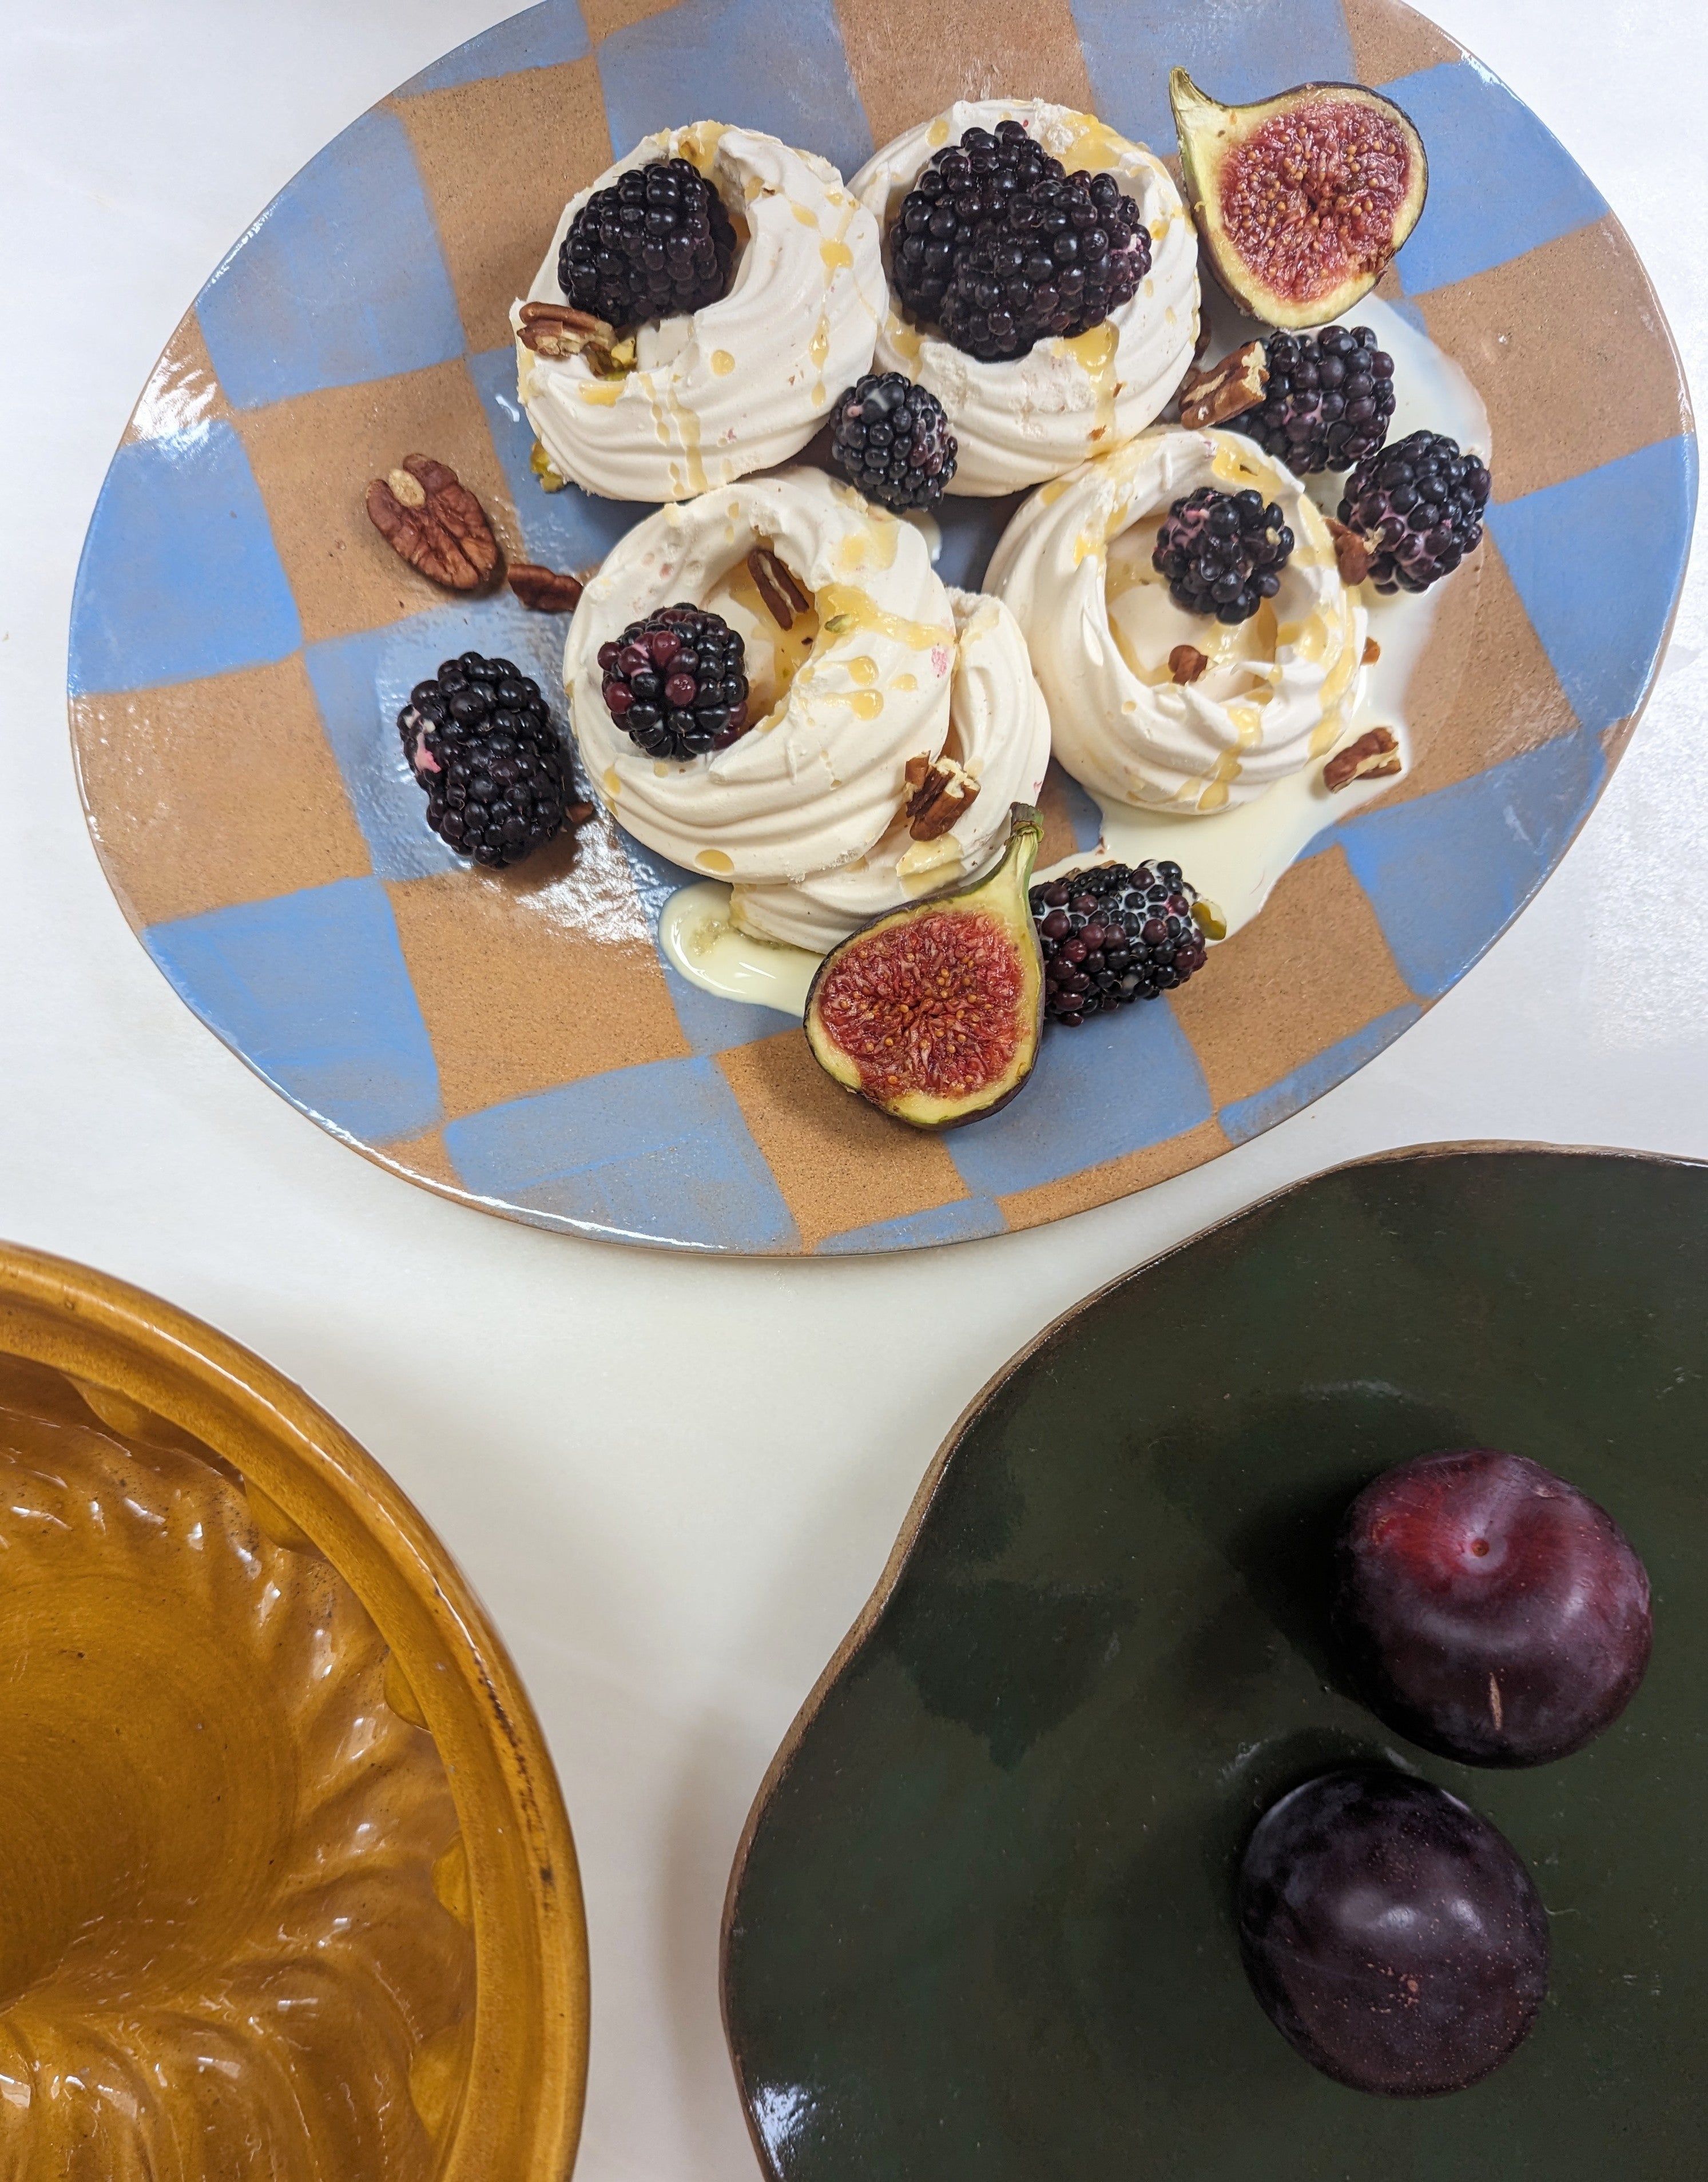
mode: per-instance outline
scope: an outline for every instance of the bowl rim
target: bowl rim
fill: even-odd
[[[449,1781],[469,1864],[477,1974],[474,2044],[458,2113],[441,2153],[436,2182],[566,2182],[574,2162],[585,2100],[589,2044],[589,1952],[579,1869],[567,1812],[545,1738],[517,1670],[468,1581],[425,1520],[388,1473],[303,1390],[251,1351],[199,1319],[123,1280],[54,1254],[0,1241],[0,1351],[49,1366],[160,1417],[202,1441],[260,1491],[269,1529],[282,1514],[347,1581],[389,1646],[388,1696],[400,1671],[438,1750]]]

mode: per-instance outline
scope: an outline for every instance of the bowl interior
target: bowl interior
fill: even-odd
[[[585,1943],[572,1842],[548,1758],[513,1671],[448,1556],[385,1475],[298,1391],[238,1348],[148,1297],[55,1260],[0,1250],[0,1734],[11,1757],[0,1782],[0,2068],[25,2173],[157,2174],[402,2182],[492,2174],[559,2182],[573,2159],[586,2063]]]

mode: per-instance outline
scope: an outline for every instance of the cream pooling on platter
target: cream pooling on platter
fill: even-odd
[[[696,312],[639,328],[635,367],[619,377],[601,377],[586,355],[544,358],[518,342],[518,393],[553,467],[594,493],[631,501],[682,500],[792,457],[821,425],[835,397],[868,368],[886,296],[876,224],[828,162],[759,132],[702,122],[649,136],[567,205],[528,296],[530,302],[559,303],[558,253],[574,218],[596,191],[609,187],[624,170],[677,158],[690,160],[718,189],[737,225],[738,251],[728,294]]]
[[[1359,696],[1368,618],[1359,596],[1341,582],[1325,519],[1292,474],[1244,437],[1161,429],[1040,490],[1018,512],[994,555],[987,581],[1013,610],[1025,634],[1051,712],[1055,754],[1095,795],[1123,805],[1207,814],[1249,802],[1326,755],[1341,738]],[[1150,559],[1158,525],[1174,501],[1203,485],[1229,495],[1250,489],[1278,505],[1297,541],[1273,599],[1234,627],[1180,611]],[[1195,682],[1175,683],[1169,654],[1182,644],[1199,649],[1210,663]]]
[[[1167,169],[1149,151],[1119,136],[1091,116],[1040,100],[958,102],[944,114],[896,138],[861,169],[850,186],[888,232],[907,191],[937,152],[974,126],[993,131],[1004,119],[1021,120],[1039,144],[1068,169],[1112,173],[1135,202],[1151,238],[1151,267],[1135,295],[1101,324],[1074,338],[1045,337],[1023,357],[984,363],[906,318],[892,296],[877,343],[875,368],[900,371],[926,386],[942,402],[960,446],[954,493],[993,496],[1049,479],[1140,432],[1159,415],[1190,363],[1200,320],[1196,233]]]
[[[571,627],[563,669],[575,737],[591,779],[621,823],[649,846],[690,870],[732,883],[740,921],[768,937],[823,950],[870,915],[990,858],[1006,833],[1009,803],[1035,793],[1047,759],[1048,722],[1012,618],[991,601],[957,601],[934,575],[920,533],[818,470],[800,468],[740,483],[658,512],[620,540],[585,592]],[[602,695],[598,651],[633,622],[678,601],[711,607],[740,632],[746,646],[751,726],[733,745],[708,756],[675,763],[646,757],[613,720]],[[897,828],[910,758],[939,758],[948,748],[980,781],[980,794],[946,836],[916,844]],[[811,608],[784,633],[771,617],[746,564],[756,546],[777,556],[811,596]]]

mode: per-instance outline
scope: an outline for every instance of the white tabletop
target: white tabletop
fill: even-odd
[[[411,1493],[469,1572],[519,1662],[556,1754],[582,1858],[594,1966],[593,2068],[580,2173],[591,2182],[736,2182],[755,2170],[718,2025],[718,1919],[730,1858],[756,1785],[795,1711],[869,1591],[931,1453],[967,1398],[1039,1326],[1097,1284],[1269,1191],[1349,1158],[1411,1142],[1491,1138],[1631,1146],[1708,1158],[1708,562],[1700,555],[1657,691],[1621,770],[1561,867],[1510,935],[1400,1042],[1317,1105],[1196,1173],[1052,1227],[912,1256],[781,1264],[679,1259],[531,1232],[437,1200],[354,1157],[256,1080],[180,1003],[132,937],[98,870],[78,806],[64,719],[65,630],[77,553],[110,453],[155,356],[206,274],[261,206],[324,141],[404,77],[508,11],[501,0],[81,0],[77,8],[0,3],[3,472],[0,529],[0,1233],[123,1274],[211,1320],[279,1365],[338,1415]],[[1708,152],[1700,125],[1708,42],[1700,18],[1656,0],[1443,0],[1438,13],[1564,139],[1632,231],[1698,385],[1708,385],[1708,294],[1701,268]]]

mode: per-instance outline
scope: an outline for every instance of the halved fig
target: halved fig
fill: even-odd
[[[880,1110],[918,1128],[955,1127],[1002,1107],[1020,1090],[1036,1063],[1042,1025],[1043,966],[1028,889],[1042,833],[1039,814],[1029,806],[1015,805],[1005,855],[979,880],[928,895],[871,921],[825,956],[809,991],[804,1028],[815,1058],[835,1079]]]
[[[1304,329],[1325,324],[1349,312],[1372,288],[1417,224],[1428,191],[1428,163],[1422,137],[1406,115],[1392,102],[1361,86],[1334,83],[1306,84],[1253,104],[1229,107],[1213,102],[1178,66],[1171,71],[1170,89],[1188,196],[1212,269],[1231,297],[1250,316],[1277,328]]]

